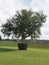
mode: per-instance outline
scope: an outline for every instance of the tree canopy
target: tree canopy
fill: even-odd
[[[16,13],[12,18],[8,19],[6,23],[2,25],[2,30],[1,30],[3,34],[7,35],[8,36],[12,35],[11,34],[15,35],[16,38],[19,37],[17,38],[21,37],[21,39],[24,39],[30,36],[32,38],[40,37],[39,36],[41,33],[40,29],[43,25],[44,22],[45,24],[46,18],[46,14],[45,16],[43,12],[35,12],[31,10],[22,9],[21,11],[17,11]]]

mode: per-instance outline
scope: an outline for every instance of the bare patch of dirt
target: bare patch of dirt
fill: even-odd
[[[39,43],[41,44],[37,43],[34,43],[31,45],[36,46],[40,46],[49,47],[49,44],[43,44]]]

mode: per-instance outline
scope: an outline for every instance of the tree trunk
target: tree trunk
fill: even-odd
[[[20,43],[22,44],[18,43],[18,46],[19,50],[26,50],[28,45],[29,44],[22,43],[24,44]]]
[[[22,37],[21,43],[18,43],[18,46],[19,50],[26,50],[28,45],[28,44],[24,42],[25,40],[25,36],[23,34]]]

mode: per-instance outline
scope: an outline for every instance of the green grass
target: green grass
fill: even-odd
[[[28,46],[28,48],[25,52],[25,50],[18,50],[16,43],[16,42],[9,41],[11,42],[7,41],[4,41],[0,42],[1,47],[0,45],[0,65],[49,65],[49,48],[44,48],[40,47],[42,48],[33,46]],[[1,44],[2,44],[2,45],[1,46]]]
[[[0,41],[0,46],[16,46],[17,42],[16,44],[16,41]]]

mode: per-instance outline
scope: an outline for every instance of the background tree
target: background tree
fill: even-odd
[[[20,38],[21,36],[21,40],[25,40],[26,38],[30,36],[32,39],[35,39],[37,36],[38,38],[41,33],[40,29],[42,26],[44,22],[45,24],[46,19],[46,15],[43,14],[43,12],[34,12],[30,10],[28,10],[22,9],[24,10],[18,11],[16,12],[15,16],[14,16],[10,19],[7,20],[7,23],[6,23],[2,25],[2,30],[0,31],[4,32],[2,33],[8,36],[10,36],[10,34],[16,35],[15,36],[16,38]],[[24,43],[24,42],[23,41],[23,43]]]

